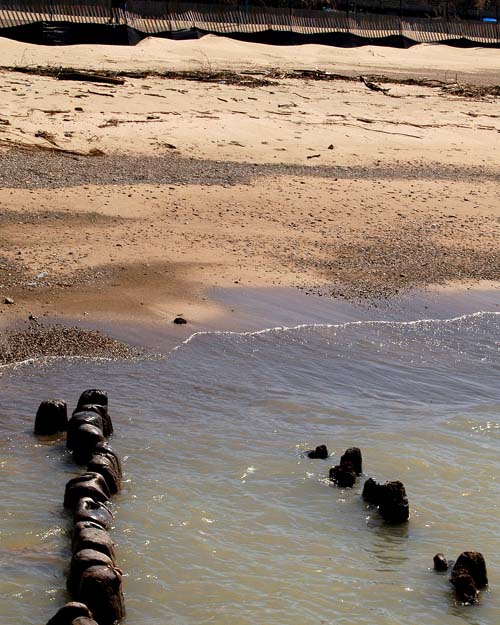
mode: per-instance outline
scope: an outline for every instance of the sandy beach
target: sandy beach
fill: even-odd
[[[496,84],[500,53],[495,50],[462,50],[440,46],[416,46],[408,50],[364,47],[350,50],[311,46],[290,49],[236,42],[210,36],[196,41],[175,42],[147,40],[134,48],[90,47],[44,48],[2,39],[0,131],[0,324],[4,329],[28,321],[82,325],[90,329],[141,324],[165,333],[178,314],[188,319],[184,333],[213,326],[213,320],[228,312],[228,304],[212,296],[214,289],[236,290],[273,287],[293,287],[306,294],[362,303],[391,300],[419,290],[445,286],[497,289],[500,275],[500,226],[498,205],[500,116],[497,111],[498,97],[463,87],[467,85],[486,87]],[[97,71],[131,71],[121,86],[58,79],[43,72],[61,66]],[[317,69],[344,75],[333,80],[289,76],[291,70]],[[372,91],[359,76],[384,76],[370,79],[385,91]],[[173,79],[147,73],[162,71],[188,72]],[[214,72],[231,72],[227,79],[213,77]],[[400,83],[412,77],[421,84]]]

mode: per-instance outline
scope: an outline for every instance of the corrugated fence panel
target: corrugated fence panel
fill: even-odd
[[[174,2],[152,2],[148,0],[128,0],[126,11],[120,8],[110,9],[110,0],[90,0],[51,4],[29,0],[15,4],[0,0],[0,27],[4,28],[23,25],[41,21],[67,21],[77,23],[106,23],[112,19],[147,34],[183,30],[195,27],[201,30],[218,34],[255,33],[270,29],[275,31],[307,34],[328,33],[351,33],[360,37],[375,39],[400,34],[419,43],[429,43],[462,38],[479,43],[500,43],[500,25],[495,23],[471,22],[457,20],[447,21],[441,19],[401,18],[395,16],[346,13],[335,11],[293,10],[282,8],[249,7],[246,11],[230,5],[185,4]]]

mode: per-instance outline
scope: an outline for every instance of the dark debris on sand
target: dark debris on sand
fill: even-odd
[[[329,286],[313,287],[300,287],[306,292],[357,301],[371,301],[396,297],[412,290],[424,288],[430,285],[443,285],[449,281],[466,282],[489,281],[500,282],[500,250],[496,243],[500,234],[500,222],[493,233],[488,233],[489,221],[479,218],[469,218],[466,223],[456,218],[453,224],[442,224],[438,237],[432,220],[413,224],[396,222],[393,229],[386,229],[377,235],[371,234],[357,241],[317,242],[317,256],[302,256],[295,253],[286,255],[287,261],[299,270],[312,267],[328,282]],[[452,244],[460,230],[464,231],[462,243]],[[474,229],[468,232],[462,225],[474,223]]]
[[[500,84],[480,85],[449,80],[444,81],[425,77],[405,77],[381,74],[367,74],[363,76],[353,72],[343,74],[317,69],[282,70],[278,68],[266,70],[250,70],[238,72],[227,70],[202,69],[198,70],[166,70],[162,71],[152,70],[125,70],[113,71],[102,69],[97,72],[88,70],[84,72],[69,67],[65,68],[50,66],[7,66],[2,69],[6,71],[42,76],[50,76],[57,79],[88,80],[92,82],[105,82],[117,85],[123,84],[125,78],[156,78],[170,80],[182,80],[211,83],[220,83],[255,88],[274,86],[284,79],[291,79],[325,81],[366,81],[389,84],[422,86],[441,89],[444,93],[467,98],[495,97],[500,95]]]
[[[61,188],[85,185],[126,185],[143,184],[178,185],[236,185],[247,184],[259,177],[282,176],[295,176],[332,179],[384,179],[475,180],[500,182],[500,173],[498,169],[481,166],[455,166],[432,162],[419,162],[374,166],[335,166],[280,164],[263,164],[190,158],[173,155],[166,156],[125,155],[75,156],[58,152],[38,151],[32,148],[15,147],[0,152],[0,186],[8,188],[36,189],[43,188]]]
[[[47,326],[36,323],[32,323],[27,329],[0,331],[0,364],[6,365],[34,358],[53,357],[81,357],[108,358],[120,360],[128,360],[145,356],[142,351],[111,338],[96,330],[86,330],[76,327],[66,327],[58,324]]]

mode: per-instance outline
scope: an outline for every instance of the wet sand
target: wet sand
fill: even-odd
[[[55,318],[46,318],[41,321],[26,321],[16,323],[14,328],[0,330],[0,366],[35,358],[66,356],[84,358],[102,358],[114,360],[142,359],[166,354],[197,332],[257,332],[269,328],[286,327],[291,328],[303,325],[330,324],[335,325],[368,321],[411,321],[423,319],[450,319],[482,311],[500,312],[500,291],[497,284],[490,283],[468,286],[433,288],[394,298],[356,302],[306,294],[297,289],[288,287],[218,288],[209,289],[206,294],[217,313],[202,319],[190,319],[186,325],[177,325],[167,322],[161,325],[143,321],[118,321],[98,319],[92,317],[66,318],[63,326]]]

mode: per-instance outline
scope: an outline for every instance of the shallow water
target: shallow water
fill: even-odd
[[[252,334],[211,333],[194,336],[163,360],[125,363],[64,361],[24,366],[1,372],[2,402],[0,407],[2,500],[0,533],[2,624],[42,624],[65,602],[65,569],[69,561],[68,521],[61,507],[65,482],[78,471],[65,451],[63,439],[36,439],[31,433],[37,405],[44,398],[63,396],[73,407],[82,389],[96,386],[107,388],[116,432],[112,443],[123,458],[127,484],[115,503],[116,520],[113,535],[118,545],[118,563],[124,571],[127,612],[126,625],[300,625],[321,623],[387,625],[492,625],[500,622],[498,553],[500,398],[500,313],[482,313],[448,321],[380,322],[278,329]],[[432,556],[440,550],[453,560],[464,549],[480,550],[486,557],[491,587],[474,607],[455,603],[447,577],[432,570]],[[379,480],[402,479],[412,506],[410,523],[397,527],[385,526],[359,495],[367,474]],[[344,449],[354,444],[362,448],[365,474],[354,489],[341,490],[324,480]],[[304,459],[300,451],[325,442],[334,457],[326,461]]]

